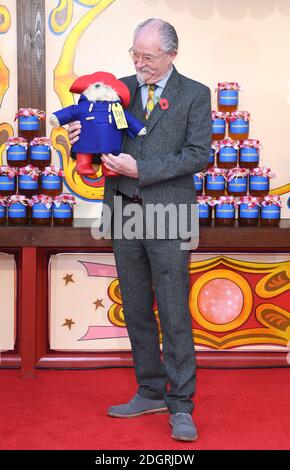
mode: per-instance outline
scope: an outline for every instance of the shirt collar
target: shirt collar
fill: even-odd
[[[165,88],[165,86],[173,70],[173,66],[171,66],[171,67],[165,76],[157,82],[155,83],[156,87]],[[140,82],[138,81],[138,87],[146,86],[148,85],[143,82]],[[138,80],[138,78],[136,79]]]

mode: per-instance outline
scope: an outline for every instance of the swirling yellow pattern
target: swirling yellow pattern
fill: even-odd
[[[63,107],[73,104],[73,95],[68,91],[72,83],[77,77],[73,72],[73,68],[77,45],[82,35],[87,28],[94,20],[98,16],[108,7],[112,4],[114,0],[98,0],[100,1],[83,16],[66,38],[59,61],[54,71],[54,89],[60,100]]]
[[[61,34],[68,28],[70,24],[72,19],[73,7],[73,0],[60,0],[59,5],[51,12],[50,21],[50,26],[53,31],[57,34]]]
[[[9,11],[6,6],[2,5],[0,5],[0,33],[6,33],[9,29],[11,25],[11,16]]]
[[[52,130],[51,137],[51,141],[54,148],[60,155],[65,175],[65,180],[71,191],[75,194],[90,201],[103,199],[104,189],[103,182],[101,179],[98,186],[89,185],[83,180],[81,176],[77,174],[75,169],[76,163],[70,156],[70,145],[67,132],[64,128],[60,127]],[[102,175],[100,168],[96,174],[96,178],[101,178]]]

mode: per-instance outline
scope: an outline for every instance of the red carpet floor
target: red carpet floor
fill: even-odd
[[[127,420],[107,417],[106,410],[110,405],[126,401],[135,393],[135,381],[132,369],[106,369],[85,371],[37,371],[37,378],[33,380],[22,380],[18,370],[0,370],[0,449],[83,449],[106,450],[135,449],[142,450],[175,449],[179,450],[194,449],[290,449],[289,427],[290,417],[290,369],[211,370],[207,369],[198,369],[194,416],[199,432],[199,439],[194,443],[178,443],[171,438],[167,415],[157,415],[145,416]]]

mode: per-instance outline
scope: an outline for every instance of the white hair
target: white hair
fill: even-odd
[[[148,26],[158,29],[160,36],[162,45],[162,49],[166,52],[178,51],[178,37],[175,28],[169,23],[161,19],[155,18],[149,18],[139,24],[136,28],[134,32],[134,39],[140,31],[144,28]]]

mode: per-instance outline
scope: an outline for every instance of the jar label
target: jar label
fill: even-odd
[[[32,146],[30,149],[30,154],[31,160],[50,160],[50,148],[47,146]]]
[[[26,217],[27,213],[27,206],[24,205],[19,202],[17,203],[18,202],[14,203],[10,206],[8,208],[8,216],[11,218],[22,218]]]
[[[225,182],[224,177],[219,175],[215,177],[215,180],[212,180],[212,175],[207,175],[206,180],[206,188],[210,190],[210,189],[215,190],[224,190],[225,186]]]
[[[261,218],[264,219],[279,219],[280,217],[281,208],[279,206],[273,205],[269,205],[265,206],[262,206],[261,209]]]
[[[54,204],[53,207],[53,217],[56,218],[71,218],[73,215],[73,210],[71,206],[70,208],[70,205],[64,203],[57,207]]]
[[[245,203],[241,203],[240,206],[240,210],[239,214],[241,218],[258,218],[259,216],[259,206],[255,206],[251,208]]]
[[[38,130],[39,128],[39,121],[37,117],[35,116],[20,116],[19,119],[19,129],[22,130]]]
[[[217,206],[216,205],[216,209],[215,214],[216,218],[235,218],[235,209],[233,205],[231,204],[221,204]]]
[[[11,145],[7,151],[7,159],[12,160],[10,161],[19,160],[23,160],[22,161],[27,159],[27,154],[26,150],[23,146],[19,145]]]
[[[239,178],[234,178],[229,182],[228,183],[228,190],[232,192],[242,192],[247,190],[247,178],[237,177]]]
[[[212,133],[215,134],[224,134],[225,132],[225,120],[223,119],[216,119],[212,120]]]
[[[210,215],[210,208],[208,204],[200,204],[199,207],[199,218],[208,218]]]
[[[228,106],[238,105],[238,90],[219,90],[218,97],[218,103],[221,105],[230,105]]]
[[[32,217],[35,218],[49,218],[51,215],[51,208],[47,209],[43,203],[37,203],[32,206]]]
[[[247,133],[249,132],[249,122],[244,120],[245,119],[237,119],[235,120],[230,122],[230,133],[234,134]]]
[[[240,162],[258,162],[259,158],[259,155],[257,149],[253,148],[241,148],[240,151]]]
[[[268,190],[269,188],[269,178],[267,177],[262,176],[258,176],[252,175],[254,176],[250,176],[250,185],[249,189],[252,190],[258,190],[256,191],[263,190]]]
[[[0,178],[0,194],[2,190],[7,191],[15,190],[16,188],[16,179],[15,177],[11,178],[5,175],[1,175]]]
[[[61,177],[56,175],[43,175],[42,178],[42,185],[43,189],[59,189],[61,186]]]
[[[219,161],[222,162],[236,162],[237,160],[237,150],[233,148],[229,147],[224,147],[220,149],[219,156]]]
[[[19,189],[38,189],[38,182],[39,181],[35,180],[28,175],[20,175],[19,178]]]

